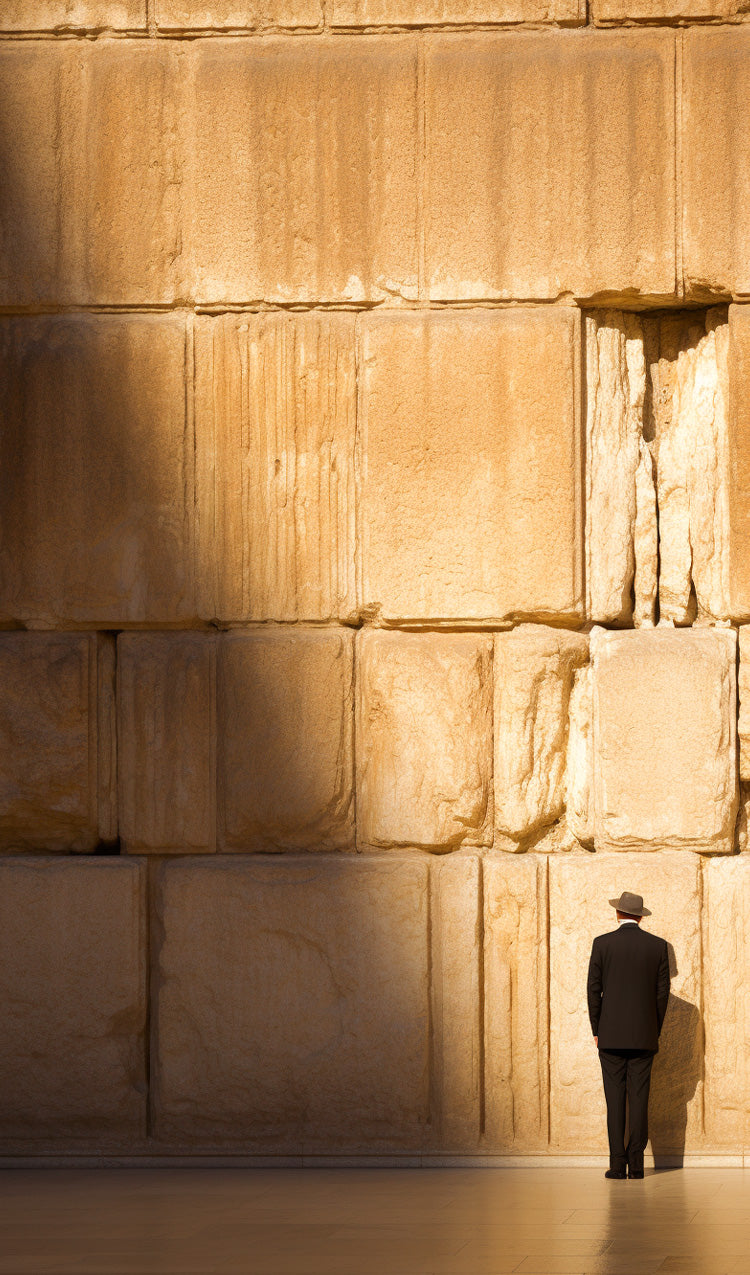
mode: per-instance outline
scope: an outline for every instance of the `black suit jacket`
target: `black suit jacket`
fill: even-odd
[[[667,1007],[670,985],[668,950],[665,940],[641,929],[639,925],[629,923],[594,939],[588,971],[588,1010],[593,1034],[598,1037],[598,1047],[603,1050],[629,1049],[658,1050],[658,1040]]]

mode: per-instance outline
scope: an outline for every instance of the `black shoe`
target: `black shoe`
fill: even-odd
[[[626,1174],[625,1169],[620,1169],[610,1168],[605,1173],[605,1178],[614,1179],[626,1179]]]
[[[634,1169],[628,1168],[628,1179],[644,1179],[644,1171],[641,1169]]]

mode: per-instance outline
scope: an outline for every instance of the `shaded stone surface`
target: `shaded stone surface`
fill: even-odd
[[[324,1151],[414,1147],[422,1144],[429,1120],[428,862],[401,858],[276,860],[217,856],[210,859],[172,859],[159,869],[156,904],[159,930],[157,1002],[153,1012],[154,1126],[158,1138],[195,1145],[241,1145],[247,1149]]]
[[[353,634],[346,629],[273,629],[222,635],[218,654],[218,782],[219,848],[226,850],[325,850],[354,848],[353,797]]]
[[[29,857],[0,859],[0,999],[3,1027],[0,1037],[0,1127],[7,1149],[29,1142],[94,1147],[127,1146],[146,1137],[146,1061],[145,1050],[147,967],[145,921],[145,866],[136,860]]]
[[[101,840],[115,840],[117,833],[116,772],[114,705],[115,645],[109,637],[94,634],[5,632],[0,634],[0,752],[4,758],[0,775],[0,848],[4,850],[92,851]]]

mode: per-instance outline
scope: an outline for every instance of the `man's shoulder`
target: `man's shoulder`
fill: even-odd
[[[651,945],[655,947],[659,947],[660,949],[666,946],[666,940],[662,937],[655,934],[649,931],[643,930],[641,932]]]

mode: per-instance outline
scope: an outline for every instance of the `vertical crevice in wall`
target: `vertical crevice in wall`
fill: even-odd
[[[674,115],[675,143],[674,151],[675,159],[675,252],[676,294],[681,300],[685,295],[685,286],[683,256],[683,242],[684,238],[683,225],[684,210],[683,199],[682,124],[684,31],[677,31],[675,38],[675,92]]]
[[[437,1053],[435,1046],[435,1037],[436,1015],[434,1009],[435,985],[434,987],[433,928],[435,912],[433,900],[434,879],[435,873],[428,865],[427,882],[426,926],[427,936],[427,995],[426,999],[427,1025],[427,1109],[430,1132],[434,1135],[438,1130],[438,1137],[441,1133],[442,1115],[441,1086],[435,1084],[435,1072]]]
[[[152,910],[154,906],[154,892],[153,885],[154,875],[160,861],[148,855],[145,860],[145,883],[146,897],[143,911],[145,932],[144,938],[145,962],[146,1006],[144,1029],[144,1070],[146,1082],[146,1100],[145,1105],[146,1137],[148,1141],[152,1138],[154,1098],[153,1093],[152,1059],[153,1055],[151,1035],[155,1020],[152,1013],[155,985],[154,955]]]

